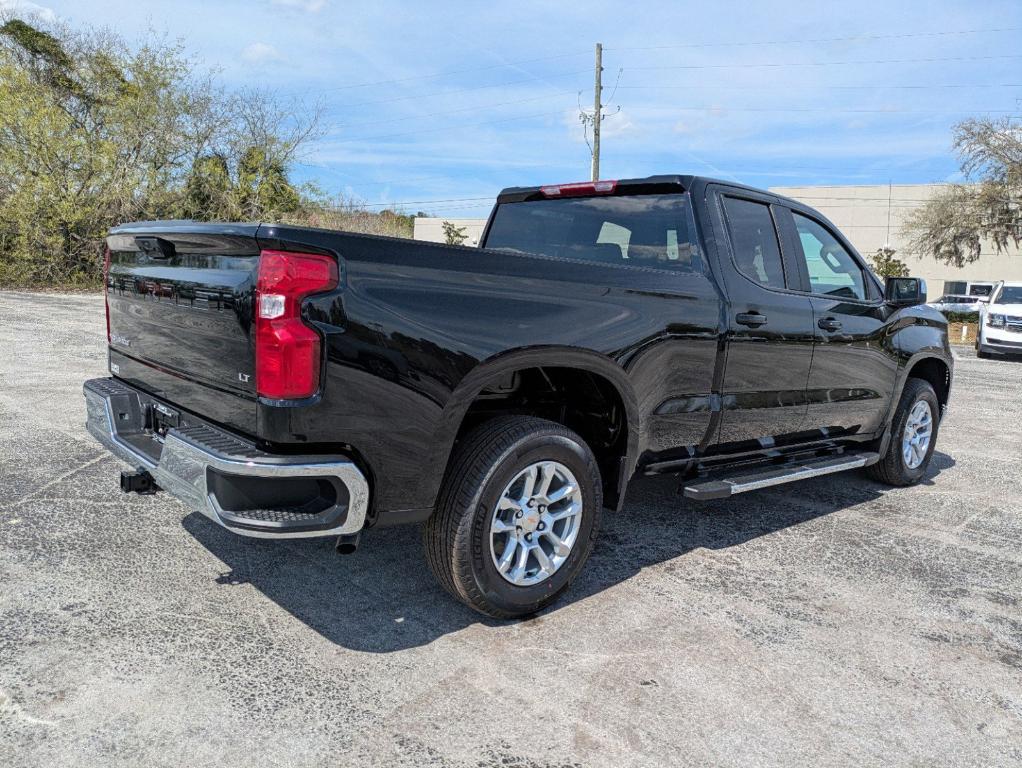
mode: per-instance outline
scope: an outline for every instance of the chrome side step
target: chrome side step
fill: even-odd
[[[767,467],[761,470],[730,478],[714,479],[683,486],[684,497],[699,501],[727,498],[736,494],[791,482],[867,466],[877,463],[880,457],[877,452],[862,452],[854,454],[820,458],[814,460],[793,462],[788,464]]]

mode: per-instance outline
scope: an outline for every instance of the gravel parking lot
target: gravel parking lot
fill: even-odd
[[[235,537],[166,496],[126,497],[116,487],[121,466],[85,433],[81,382],[106,372],[102,297],[0,293],[0,766],[441,765],[445,766],[676,765],[1004,765],[1022,762],[1022,362],[977,360],[970,349],[959,352],[952,401],[927,481],[911,490],[888,490],[858,474],[839,475],[702,505],[685,502],[670,479],[636,480],[623,513],[609,516],[585,575],[563,602],[534,620],[518,623],[488,622],[448,598],[428,575],[417,527],[371,531],[356,556],[335,556],[331,542],[261,542]]]

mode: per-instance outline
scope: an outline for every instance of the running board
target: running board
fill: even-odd
[[[822,458],[814,460],[793,462],[779,466],[770,466],[757,471],[730,478],[715,479],[683,486],[684,497],[699,501],[727,498],[736,494],[871,465],[879,461],[879,454],[875,452],[861,452],[856,454]]]

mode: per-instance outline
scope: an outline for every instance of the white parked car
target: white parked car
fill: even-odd
[[[955,312],[968,313],[975,312],[979,312],[981,307],[987,303],[989,297],[969,295],[945,295],[933,302],[928,302],[927,305],[942,313]]]
[[[996,287],[989,302],[983,305],[980,316],[980,324],[976,348],[979,357],[988,357],[993,353],[1022,355],[1022,282],[1003,282]]]

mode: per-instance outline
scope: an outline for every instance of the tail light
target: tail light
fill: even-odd
[[[104,255],[103,273],[104,285],[105,315],[106,315],[106,328],[108,345],[111,341],[110,314],[109,299],[109,287],[111,260],[111,255],[109,247],[106,247]]]
[[[264,250],[260,254],[256,296],[255,363],[256,388],[258,395],[272,399],[298,399],[310,397],[320,389],[321,339],[319,334],[301,320],[301,302],[308,295],[333,289],[338,285],[337,264],[333,258],[323,255]]]
[[[601,181],[581,182],[543,186],[539,189],[546,198],[553,198],[611,194],[616,190],[617,180],[599,180]]]

